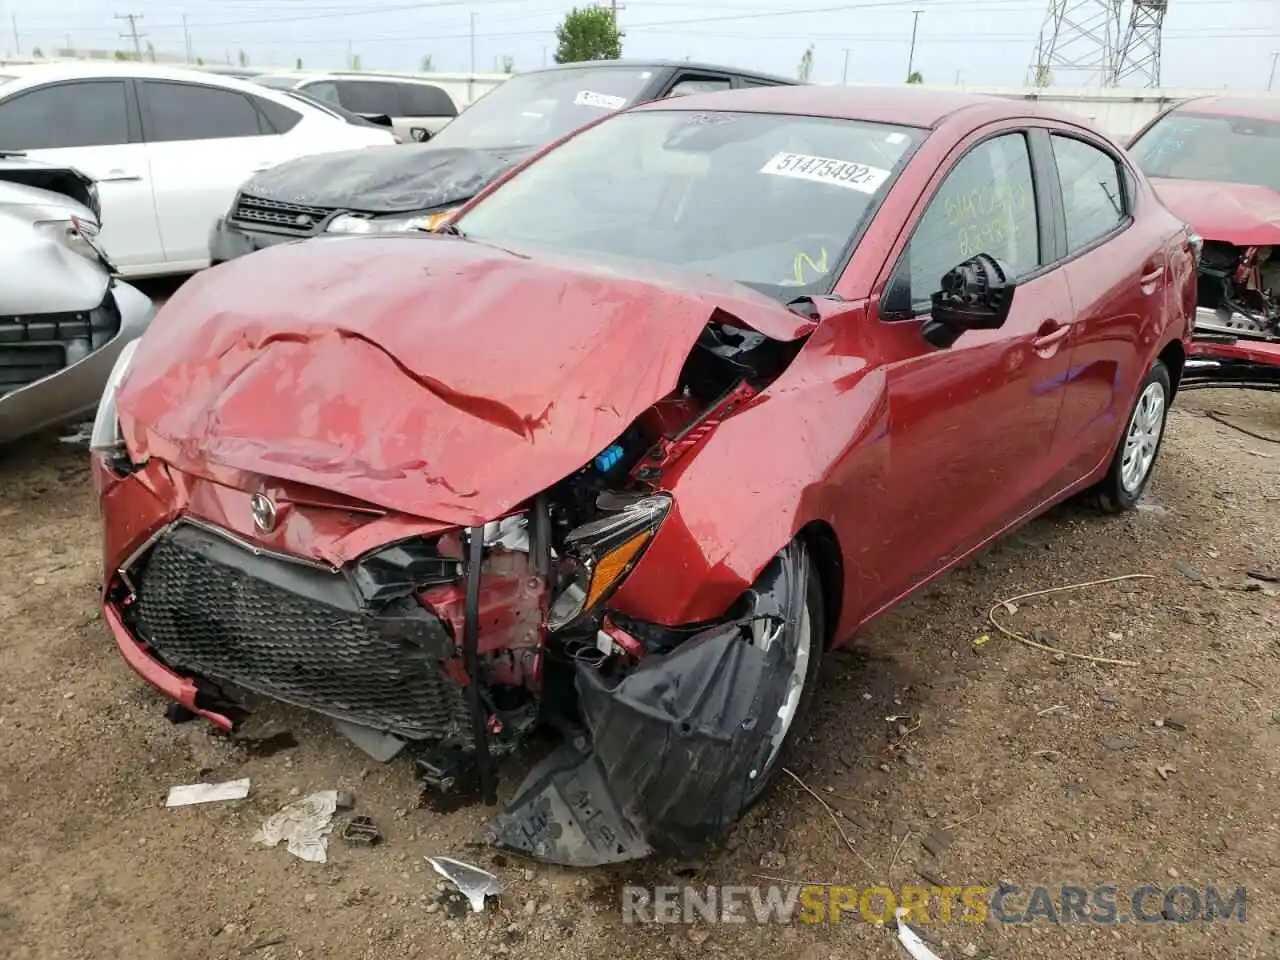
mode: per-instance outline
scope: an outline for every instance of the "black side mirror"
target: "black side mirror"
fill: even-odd
[[[973,329],[999,329],[1005,322],[1009,314],[1016,284],[1009,276],[1007,268],[997,260],[985,254],[979,255],[955,267],[942,278],[942,289],[932,295],[931,315],[922,326],[922,336],[932,345],[941,349],[949,348],[965,331]]]

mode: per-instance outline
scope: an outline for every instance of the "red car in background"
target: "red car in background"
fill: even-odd
[[[1164,204],[1204,240],[1200,256],[1196,334],[1185,386],[1238,386],[1280,391],[1280,98],[1268,96],[1209,96],[1179,103],[1151,122],[1131,140],[1130,152],[1141,169],[1147,174]]]
[[[805,86],[689,96],[624,110],[557,142],[482,191],[441,233],[330,238],[268,248],[197,275],[173,296],[144,340],[118,364],[94,425],[93,458],[104,523],[103,614],[128,664],[183,707],[228,730],[243,716],[249,691],[330,715],[367,745],[409,744],[429,784],[495,799],[493,760],[521,748],[540,721],[562,732],[565,743],[535,768],[491,827],[496,843],[551,862],[594,865],[661,852],[704,852],[774,780],[801,729],[824,650],[1002,534],[1081,490],[1114,512],[1133,507],[1147,486],[1186,359],[1195,295],[1193,240],[1117,144],[1090,128],[1025,103],[905,88],[851,90]]]

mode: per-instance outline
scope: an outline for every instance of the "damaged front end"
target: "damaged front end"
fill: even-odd
[[[301,557],[181,508],[107,579],[106,612],[119,644],[133,667],[183,705],[229,730],[239,725],[254,693],[327,715],[379,760],[407,750],[432,795],[496,803],[496,762],[522,746],[536,727],[556,730],[565,741],[526,781],[491,829],[496,843],[544,860],[581,865],[619,861],[657,851],[696,851],[713,843],[758,793],[795,710],[795,670],[808,662],[810,619],[804,618],[807,566],[799,545],[787,548],[721,619],[676,628],[641,622],[610,609],[609,602],[676,508],[669,482],[719,423],[747,406],[792,360],[805,340],[775,341],[716,311],[682,367],[676,389],[649,407],[613,442],[574,473],[482,525],[444,525],[364,551],[346,563]],[[235,492],[250,503],[259,535],[302,514],[304,501]],[[103,488],[140,471],[152,487],[183,474],[161,460],[130,465],[120,445]],[[386,512],[339,499],[335,505],[384,517]]]
[[[1280,246],[1240,246],[1220,241],[1205,241],[1199,255],[1196,318],[1192,348],[1179,389],[1230,387],[1275,391],[1280,388]]]

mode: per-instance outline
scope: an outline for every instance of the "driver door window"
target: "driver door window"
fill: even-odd
[[[953,169],[939,188],[919,222],[895,277],[895,286],[907,279],[913,313],[928,310],[932,294],[941,288],[942,276],[959,264],[983,252],[1002,262],[1016,279],[1032,272],[1041,265],[1038,225],[1029,150],[1025,134],[1015,133],[996,137],[973,148]]]

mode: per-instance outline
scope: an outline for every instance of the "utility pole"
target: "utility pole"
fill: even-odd
[[[470,70],[473,75],[476,71],[475,58],[475,36],[476,16],[476,12],[470,12]]]
[[[851,48],[843,48],[843,52],[844,56],[842,74],[842,85],[847,85],[848,70]]]
[[[14,46],[14,52],[15,56],[20,55],[21,51],[16,12],[11,15],[11,17]]]
[[[909,82],[914,68],[914,55],[916,46],[919,18],[923,11],[919,9],[913,10],[913,26],[911,38],[907,76]]]
[[[1272,92],[1277,71],[1277,64],[1280,63],[1280,52],[1273,53],[1272,64],[1267,89]]]
[[[182,23],[184,35],[185,55],[185,62],[189,64],[193,59],[192,54],[193,52],[191,38],[188,26],[188,18],[186,13],[182,13]]]
[[[544,45],[542,48],[542,63],[543,67],[547,67],[547,47]]]
[[[136,60],[141,61],[142,57],[141,40],[146,37],[146,33],[138,34],[137,22],[145,17],[142,13],[116,14],[114,19],[127,21],[129,25],[128,32],[119,34],[120,38],[131,39],[134,47]]]

